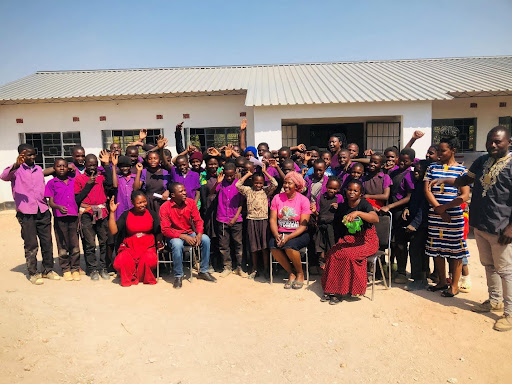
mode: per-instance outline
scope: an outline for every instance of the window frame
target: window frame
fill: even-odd
[[[101,130],[102,145],[104,149],[109,149],[111,144],[115,142],[120,144],[122,153],[125,153],[126,147],[131,143],[138,140],[139,135],[140,129],[111,129]],[[147,129],[148,135],[145,140],[156,145],[156,138],[159,134],[164,135],[164,128],[142,128]],[[121,131],[122,135],[115,135],[113,134]],[[114,137],[122,139],[114,142]],[[142,151],[142,148],[139,148],[139,151]],[[159,132],[152,132],[157,131]],[[124,134],[129,133],[131,134]]]
[[[371,149],[375,152],[379,152],[383,153],[385,149],[391,146],[396,146],[400,149],[401,139],[401,122],[385,121],[367,121],[365,127],[365,137],[366,149]],[[389,125],[396,125],[396,134],[388,134],[384,135],[380,134],[369,134],[370,124],[372,130],[379,130],[378,124],[386,125],[387,132],[390,132],[390,128]],[[387,145],[383,145],[385,141],[387,141]],[[374,124],[378,125],[375,127],[372,125]],[[371,142],[367,139],[371,138]]]
[[[240,145],[240,127],[236,126],[231,126],[229,127],[189,127],[184,129],[184,147],[186,148],[190,145],[194,145],[203,151],[212,146],[216,148],[229,144],[236,145]],[[214,138],[217,135],[222,135],[223,134],[225,139],[220,142]],[[229,139],[228,134],[236,134],[236,139]],[[204,146],[202,143],[201,136],[204,136]],[[216,132],[216,130],[222,130],[225,132]],[[212,132],[208,132],[208,130],[215,130]],[[213,143],[211,139],[213,135]],[[197,138],[193,137],[197,135]]]
[[[460,136],[466,132],[461,132],[460,125],[455,124],[455,120],[472,120],[474,128],[473,139],[473,146],[471,150],[468,146],[468,149],[462,148],[457,152],[463,153],[474,152],[476,151],[477,137],[477,127],[478,119],[475,117],[467,117],[463,118],[452,118],[432,119],[432,145],[438,144],[440,142],[436,142],[436,135],[435,128],[445,126],[454,126],[458,128]],[[462,140],[459,136],[460,142],[467,140]],[[470,132],[468,130],[467,135],[469,136]],[[472,125],[467,125],[469,128]],[[467,141],[469,142],[469,137]],[[437,124],[434,122],[438,122]]]
[[[45,132],[23,132],[19,133],[19,138],[20,144],[25,143],[33,145],[36,150],[36,159],[35,164],[41,166],[43,169],[48,168],[53,166],[54,159],[61,157],[68,161],[72,161],[72,156],[71,149],[76,146],[81,146],[81,131],[47,131]],[[46,155],[45,152],[44,135],[56,135],[59,134],[60,144],[60,149],[59,154],[53,155]],[[64,138],[65,135],[78,135],[78,140],[74,137],[68,138]],[[30,139],[27,139],[27,135],[41,135],[40,138],[31,137]],[[35,144],[39,140],[41,144],[39,149],[39,145]],[[47,147],[51,147],[51,144],[46,144]],[[37,159],[40,155],[40,160]]]

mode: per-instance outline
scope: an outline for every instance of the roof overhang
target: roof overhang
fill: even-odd
[[[461,98],[484,97],[507,96],[512,96],[512,89],[505,90],[486,90],[460,91],[456,91],[448,92],[449,95],[455,98]]]

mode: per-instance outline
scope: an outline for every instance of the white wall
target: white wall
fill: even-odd
[[[15,161],[17,154],[16,148],[20,144],[18,133],[44,132],[80,131],[82,145],[88,153],[98,154],[102,147],[101,130],[122,129],[163,128],[165,136],[169,138],[169,147],[175,154],[174,130],[178,122],[185,121],[184,126],[192,128],[240,126],[240,112],[247,112],[249,134],[247,139],[252,145],[253,115],[252,107],[244,106],[245,96],[207,96],[196,97],[114,101],[26,104],[14,105],[0,105],[0,169],[2,170]],[[8,183],[0,182],[0,202],[12,201],[12,195]],[[182,120],[183,113],[190,113],[190,119]],[[156,120],[156,114],[163,114],[163,120]],[[80,122],[71,122],[74,116],[80,117]],[[23,118],[23,124],[16,124],[16,118]],[[107,121],[99,121],[99,116],[106,116]]]
[[[477,126],[476,151],[485,151],[485,142],[488,131],[498,124],[500,116],[512,116],[512,96],[506,97],[491,97],[469,98],[463,98],[444,101],[434,101],[432,104],[432,119],[460,118],[477,118]],[[498,107],[500,102],[507,102],[507,107],[502,108]],[[477,103],[477,108],[470,108],[470,103]]]
[[[281,134],[281,121],[286,119],[339,118],[374,116],[401,116],[402,128],[402,147],[409,140],[415,130],[421,130],[425,132],[425,137],[414,145],[419,157],[423,158],[431,142],[431,128],[432,112],[431,101],[426,102],[391,102],[369,103],[333,104],[267,107],[254,107],[255,143],[265,141],[275,148],[281,146],[282,139]],[[350,142],[350,133],[348,138]]]

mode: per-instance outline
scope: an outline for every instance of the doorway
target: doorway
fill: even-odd
[[[365,140],[364,133],[365,123],[340,123],[338,124],[301,124],[297,126],[297,144],[302,143],[308,147],[312,146],[316,146],[323,150],[327,150],[328,141],[330,136],[335,133],[341,133],[345,134],[348,143],[355,143],[359,146],[361,154],[365,147]]]

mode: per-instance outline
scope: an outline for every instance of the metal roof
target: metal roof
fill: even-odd
[[[165,68],[58,71],[42,71],[7,84],[0,86],[0,104],[104,100],[237,94],[246,96],[245,105],[252,106],[288,105],[392,101],[439,100],[461,97],[501,95],[512,95],[512,56],[479,57],[400,60],[237,66]]]

